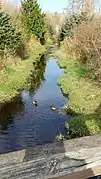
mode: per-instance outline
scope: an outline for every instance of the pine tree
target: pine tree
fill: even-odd
[[[22,18],[22,22],[27,29],[30,34],[32,34],[36,35],[39,39],[43,38],[45,30],[45,14],[41,12],[41,10],[37,1],[38,0],[22,0],[21,2]]]
[[[21,34],[18,32],[16,30],[11,23],[11,21],[10,17],[7,13],[0,11],[0,55],[5,55],[6,52],[12,54],[16,54],[21,42]]]

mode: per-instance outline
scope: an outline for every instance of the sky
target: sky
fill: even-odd
[[[61,12],[63,8],[67,7],[67,0],[38,0],[41,6],[44,11],[48,11],[55,12],[56,11]]]
[[[38,2],[39,2],[42,9],[42,10],[46,12],[47,11],[54,12],[59,11],[57,12],[62,12],[63,10],[63,8],[67,7],[68,2],[67,4],[68,0],[38,0]],[[21,0],[9,0],[12,1],[18,4],[20,1]]]

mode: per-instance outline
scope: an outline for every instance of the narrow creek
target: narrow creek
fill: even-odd
[[[69,120],[67,116],[62,115],[59,110],[55,111],[51,111],[50,106],[53,105],[57,106],[60,109],[64,106],[67,101],[67,99],[62,93],[57,83],[59,76],[63,74],[63,69],[60,69],[58,65],[57,64],[56,59],[52,58],[47,58],[43,60],[42,60],[37,64],[36,69],[34,72],[32,72],[29,88],[22,91],[16,99],[11,102],[6,104],[1,108],[0,113],[0,153],[4,153],[17,150],[42,144],[47,143],[54,141],[55,136],[59,135],[60,131],[63,135],[66,131],[65,130],[65,124],[64,126],[65,121]],[[33,105],[33,100],[38,100],[39,102],[38,106]]]

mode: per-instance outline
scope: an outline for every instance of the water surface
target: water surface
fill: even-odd
[[[63,74],[63,70],[59,68],[57,64],[55,59],[51,58],[43,61],[41,58],[41,62],[36,64],[35,69],[32,73],[31,77],[30,78],[30,82],[29,89],[27,89],[23,90],[17,98],[11,102],[6,104],[1,108],[0,115],[0,153],[8,152],[18,150],[24,148],[46,143],[54,141],[55,136],[59,134],[60,132],[64,134],[65,133],[65,129],[64,124],[67,119],[68,121],[68,117],[64,116],[60,113],[60,110],[55,111],[51,111],[50,107],[51,105],[55,105],[60,109],[64,106],[67,101],[66,97],[64,97],[57,83],[59,76]],[[39,105],[37,107],[32,104],[33,100],[37,100],[39,101]]]

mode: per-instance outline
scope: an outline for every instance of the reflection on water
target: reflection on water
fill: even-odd
[[[29,80],[29,83],[30,89],[26,89],[21,92],[18,98],[9,103],[6,104],[1,108],[0,113],[0,153],[2,153],[21,149],[27,147],[45,143],[53,141],[55,136],[59,134],[59,132],[64,133],[65,131],[64,124],[68,117],[62,116],[58,110],[54,112],[50,109],[51,104],[52,105],[56,105],[59,109],[60,108],[65,104],[67,99],[63,96],[59,87],[57,84],[57,80],[59,76],[59,75],[63,74],[63,70],[59,68],[55,60],[50,58],[51,59],[46,60],[42,58],[41,61],[34,64],[34,70]],[[37,107],[32,104],[33,100],[38,100],[39,102],[38,106]]]
[[[30,89],[29,89],[31,93],[32,90],[32,94],[38,87],[39,89],[42,83],[45,79],[44,78],[44,74],[46,65],[46,61],[44,55],[42,55],[42,58],[41,56],[40,61],[36,62],[34,65],[34,72],[33,70],[29,80],[30,85]]]
[[[0,110],[0,128],[1,132],[7,131],[7,130],[9,126],[14,124],[13,115],[17,114],[17,112],[19,112],[23,111],[24,107],[24,106],[20,97],[16,98],[18,99],[13,99],[15,100],[11,102],[4,105]]]

